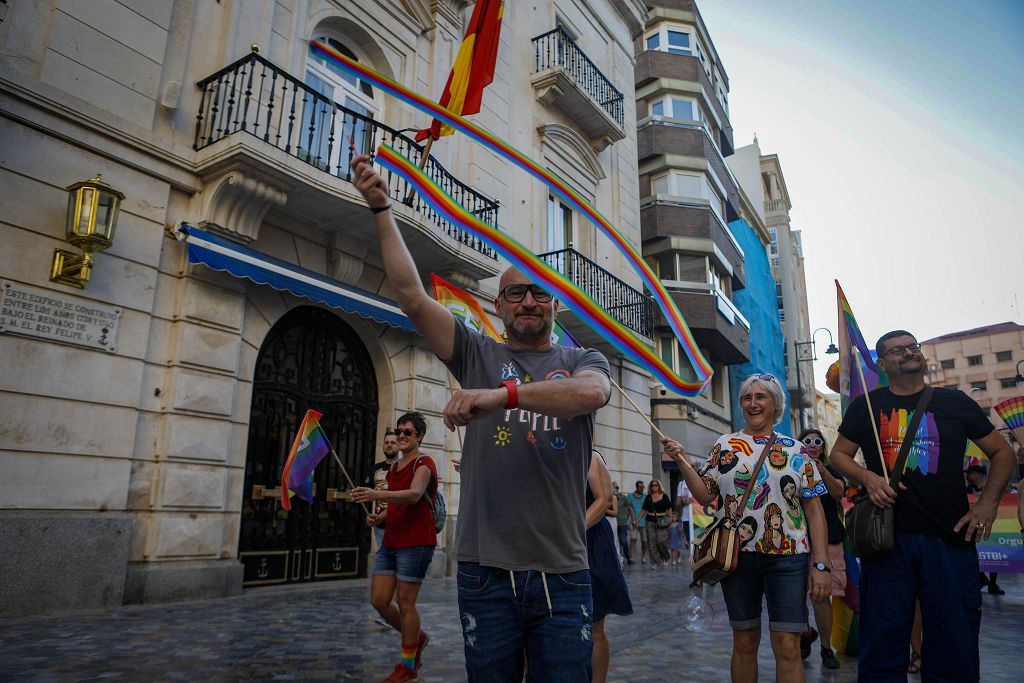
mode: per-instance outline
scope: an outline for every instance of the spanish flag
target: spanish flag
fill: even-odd
[[[460,321],[470,330],[488,337],[499,343],[504,343],[502,336],[482,309],[474,296],[448,282],[436,274],[431,273],[434,298],[443,305]]]
[[[478,113],[480,109],[483,89],[492,82],[493,78],[498,48],[503,10],[503,0],[477,0],[464,39],[461,44],[439,104],[455,114],[463,116]],[[429,137],[436,141],[441,135],[451,135],[455,130],[434,119],[430,128],[421,130],[416,135],[417,143]]]

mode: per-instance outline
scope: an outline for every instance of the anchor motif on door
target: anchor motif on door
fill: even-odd
[[[337,572],[342,569],[342,561],[340,553],[335,552],[332,567],[333,571]]]
[[[266,578],[269,574],[267,559],[265,558],[261,558],[259,567],[258,572],[258,577],[261,579]]]

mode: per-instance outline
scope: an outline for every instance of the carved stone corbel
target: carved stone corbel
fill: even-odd
[[[203,220],[201,224],[229,239],[246,244],[257,239],[263,219],[271,208],[284,205],[287,200],[287,193],[278,187],[234,169],[208,180],[204,194]]]

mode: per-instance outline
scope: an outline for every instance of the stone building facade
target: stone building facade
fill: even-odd
[[[0,428],[0,583],[4,614],[229,595],[253,585],[365,575],[370,542],[360,508],[345,501],[345,475],[330,458],[317,471],[316,504],[283,512],[277,501],[281,464],[306,408],[316,409],[347,472],[358,482],[378,457],[383,430],[408,409],[429,416],[424,451],[437,456],[451,514],[442,549],[457,525],[458,476],[449,465],[459,446],[439,418],[452,387],[445,368],[400,321],[381,270],[374,223],[348,179],[348,143],[368,152],[383,141],[420,160],[410,131],[430,125],[424,116],[309,55],[308,40],[318,38],[432,99],[441,93],[473,6],[462,0],[252,0],[232,2],[122,0],[116,3],[12,1],[4,4],[0,35],[0,181],[6,192],[0,216],[0,278],[11,298],[36,296],[36,305],[102,310],[117,316],[116,335],[106,347],[55,339],[37,325],[1,333]],[[496,74],[475,121],[563,176],[631,241],[641,243],[634,98],[634,42],[644,30],[648,11],[636,0],[506,3]],[[639,279],[595,230],[548,195],[547,188],[458,134],[435,143],[426,171],[465,205],[541,254],[597,297],[619,302],[623,321],[653,344],[650,302],[640,291]],[[389,181],[398,219],[425,279],[433,271],[476,294],[489,311],[503,265],[487,246],[446,226],[395,179]],[[49,280],[53,250],[63,248],[69,184],[98,175],[124,195],[112,247],[96,255],[91,280],[81,289]],[[651,475],[652,450],[647,424],[616,394],[599,415],[596,442],[623,483]],[[647,411],[649,378],[567,315],[563,322],[586,343],[609,353],[614,379]]]

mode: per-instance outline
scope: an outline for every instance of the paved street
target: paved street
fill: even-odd
[[[44,616],[0,619],[0,678],[7,680],[235,680],[239,679],[377,681],[387,676],[398,657],[398,636],[378,626],[368,602],[368,581],[359,581],[251,590],[236,598]],[[693,593],[687,587],[689,572],[681,567],[655,571],[637,566],[627,572],[636,613],[629,617],[609,617],[608,630],[612,646],[612,681],[727,681],[730,636],[725,610],[719,589],[705,589],[716,616],[706,634],[685,630],[685,605]],[[1017,681],[1024,662],[1024,577],[1009,575],[1000,579],[1008,595],[999,598],[985,593],[982,632],[982,681]],[[454,579],[428,581],[419,599],[423,623],[433,639],[424,656],[421,681],[457,681],[465,679]],[[808,680],[838,683],[855,680],[856,660],[842,657],[840,672],[823,672],[816,647],[807,664]],[[774,680],[774,671],[767,635],[762,641],[760,660],[762,680]]]

